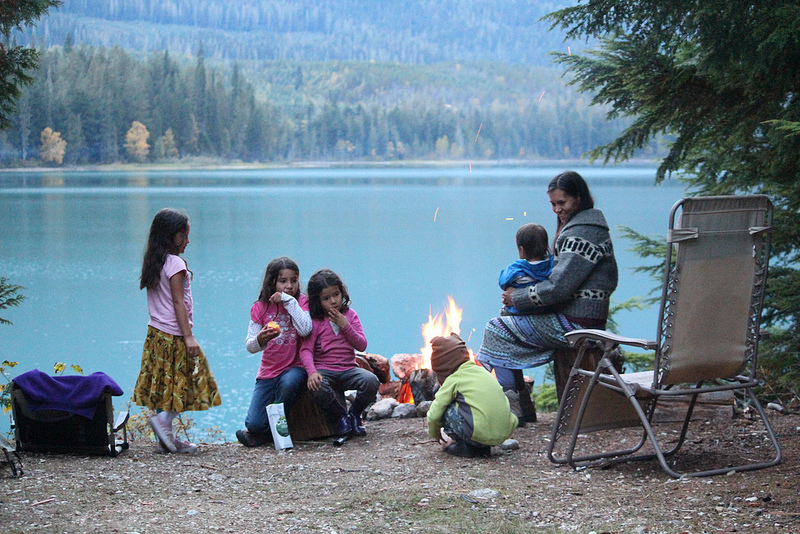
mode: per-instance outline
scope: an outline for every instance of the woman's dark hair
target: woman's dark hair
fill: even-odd
[[[548,186],[547,193],[557,189],[564,191],[567,195],[578,198],[580,200],[577,212],[583,211],[594,207],[594,202],[586,182],[577,172],[571,171],[565,171],[552,179]]]
[[[271,296],[276,292],[277,281],[282,270],[287,269],[294,271],[299,276],[299,267],[293,260],[287,257],[280,257],[271,261],[268,265],[266,269],[259,296],[258,301],[268,304]],[[300,289],[299,284],[295,295],[291,295],[297,299],[300,295]]]
[[[189,218],[184,212],[170,208],[163,208],[155,215],[151,225],[147,244],[145,249],[140,280],[140,289],[153,289],[158,286],[160,279],[160,273],[166,260],[167,254],[175,254],[180,251],[175,243],[175,236],[179,233],[186,232],[189,224]]]
[[[594,202],[587,184],[579,173],[572,171],[566,171],[561,173],[552,179],[548,186],[547,191],[549,193],[555,190],[560,190],[568,195],[579,199],[579,204],[575,213],[594,208]],[[560,218],[557,217],[557,230],[554,238],[554,242],[557,240],[563,225]]]
[[[320,269],[309,278],[307,289],[308,303],[310,316],[314,319],[323,319],[327,316],[322,306],[320,298],[322,290],[328,287],[338,286],[342,296],[342,304],[339,311],[343,313],[349,309],[350,298],[346,286],[338,275],[329,269]]]

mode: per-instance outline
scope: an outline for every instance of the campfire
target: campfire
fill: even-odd
[[[425,400],[432,400],[437,384],[437,378],[431,367],[431,358],[432,348],[430,343],[432,339],[438,336],[446,336],[452,333],[460,335],[460,325],[462,317],[462,310],[456,304],[453,298],[448,295],[448,306],[444,313],[434,316],[429,312],[428,322],[422,325],[422,332],[424,344],[420,350],[420,354],[397,354],[392,357],[391,362],[392,370],[401,383],[400,390],[397,396],[397,400],[402,403],[418,403]],[[470,357],[474,362],[474,355],[470,350]]]

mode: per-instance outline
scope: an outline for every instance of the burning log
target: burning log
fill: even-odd
[[[425,401],[432,401],[438,388],[438,381],[436,375],[432,369],[423,368],[412,371],[408,379],[408,383],[413,397],[413,401],[415,405]]]
[[[390,361],[392,371],[401,384],[395,398],[399,402],[405,404],[413,403],[417,405],[422,402],[432,401],[438,388],[438,380],[431,368],[430,361],[432,349],[430,343],[434,337],[447,335],[451,333],[459,334],[462,311],[456,305],[452,297],[448,297],[448,307],[443,318],[441,314],[434,316],[429,313],[428,323],[422,325],[424,345],[420,350],[422,354],[395,354]]]

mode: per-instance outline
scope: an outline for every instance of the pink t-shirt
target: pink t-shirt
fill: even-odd
[[[364,351],[367,346],[367,340],[358,316],[354,310],[349,309],[343,314],[349,323],[343,328],[339,329],[328,319],[312,319],[312,330],[308,337],[304,338],[300,351],[300,357],[309,376],[319,369],[334,371],[343,371],[356,367],[355,350]]]
[[[302,365],[298,355],[300,343],[300,338],[295,328],[290,315],[282,303],[277,304],[271,303],[266,304],[258,300],[251,308],[251,320],[262,327],[271,321],[278,323],[282,332],[275,338],[268,342],[262,353],[260,368],[257,374],[257,379],[266,379],[278,376],[287,369],[293,367],[298,367]],[[297,300],[300,307],[304,310],[308,310],[308,299],[302,293]]]
[[[186,271],[184,282],[184,301],[186,308],[189,325],[193,327],[193,304],[191,290],[191,276],[183,259],[176,255],[168,254],[160,274],[160,280],[158,286],[153,289],[147,288],[147,299],[150,318],[148,325],[168,334],[182,336],[183,334],[178,323],[172,300],[170,285],[170,278],[181,271]]]

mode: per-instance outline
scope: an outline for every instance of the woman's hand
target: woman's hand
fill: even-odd
[[[279,336],[281,331],[277,328],[271,327],[269,325],[265,325],[262,329],[257,335],[257,339],[260,346],[264,347],[269,341]]]
[[[504,306],[509,307],[513,306],[513,298],[514,288],[509,286],[502,294],[502,301]]]
[[[307,386],[310,391],[318,391],[322,385],[323,379],[319,372],[313,372],[308,378],[307,382]]]
[[[334,322],[340,329],[343,328],[349,324],[345,316],[340,312],[336,309],[331,309],[328,313],[328,317],[330,321]]]

